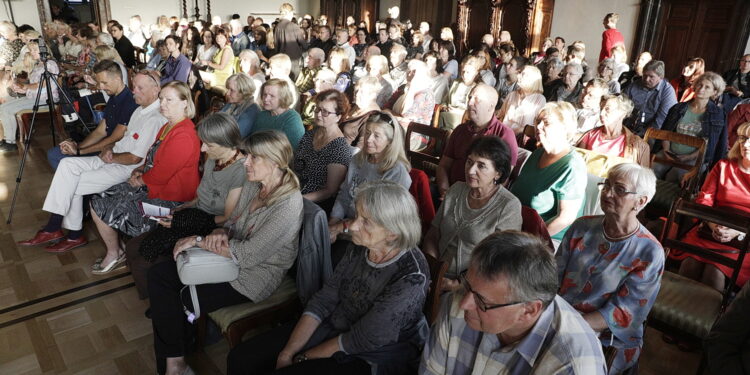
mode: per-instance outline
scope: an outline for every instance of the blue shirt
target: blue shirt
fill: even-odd
[[[645,88],[643,78],[629,85],[622,93],[631,99],[634,104],[633,114],[637,117],[635,120],[639,124],[643,119],[643,128],[641,129],[637,126],[630,129],[640,136],[644,135],[647,128],[652,127],[657,129],[661,128],[671,107],[677,103],[676,93],[666,79],[662,79],[656,87],[652,89]]]
[[[175,80],[187,83],[192,64],[186,56],[180,53],[179,57],[175,58],[171,55],[167,60],[164,69],[164,74],[161,79],[161,85]]]
[[[106,122],[106,133],[109,137],[113,132],[117,125],[122,125],[127,126],[133,113],[138,107],[134,100],[133,95],[129,88],[127,86],[118,94],[110,97],[106,104],[104,111],[104,119]]]
[[[464,311],[459,308],[463,293],[454,293],[444,296],[440,315],[431,330],[429,338],[424,348],[419,370],[420,375],[452,375],[541,374],[580,374],[603,375],[607,373],[605,361],[599,340],[594,332],[580,314],[558,295],[541,314],[530,332],[518,342],[507,344],[501,343],[497,335],[474,330],[464,321]]]
[[[228,113],[234,117],[238,124],[241,136],[243,138],[247,137],[253,130],[257,115],[261,110],[257,104],[253,104],[248,107],[241,113],[237,114],[237,104],[232,104],[228,103],[219,111]]]

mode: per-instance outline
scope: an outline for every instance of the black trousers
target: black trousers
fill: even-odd
[[[334,358],[317,359],[301,362],[275,371],[278,355],[286,344],[297,322],[291,322],[270,331],[254,337],[242,343],[230,351],[227,360],[227,375],[265,374],[286,375],[329,374],[354,375],[359,374],[367,375],[371,373],[370,365],[363,360],[348,356],[348,362],[340,362]]]
[[[192,340],[194,326],[188,322],[182,306],[193,312],[189,289],[183,285],[180,281],[174,260],[152,265],[148,272],[148,288],[151,305],[150,309],[154,336],[154,346],[157,363],[157,370],[162,374],[166,369],[166,358],[185,356],[188,351],[188,345]],[[202,316],[220,308],[250,301],[247,297],[238,292],[228,283],[198,285],[196,289]]]

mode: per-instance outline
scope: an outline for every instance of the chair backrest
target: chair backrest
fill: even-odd
[[[730,295],[742,268],[743,261],[750,244],[750,236],[746,236],[743,240],[729,242],[724,244],[736,249],[737,258],[726,256],[728,250],[706,248],[693,245],[684,241],[685,234],[696,225],[696,219],[704,222],[712,222],[745,233],[750,233],[750,213],[740,211],[735,209],[723,207],[711,207],[680,198],[673,205],[665,228],[661,236],[661,242],[664,248],[668,252],[673,249],[699,256],[705,259],[723,265],[732,269],[730,280],[726,285],[723,294],[722,309],[728,304]]]
[[[448,262],[442,261],[435,258],[429,254],[423,253],[427,261],[430,271],[431,284],[430,285],[429,292],[425,301],[423,312],[430,326],[436,319],[440,309],[440,299],[442,292],[443,282],[443,278],[447,271],[449,266]]]
[[[439,161],[447,141],[450,131],[412,122],[408,126],[405,138],[405,143],[406,153],[412,167],[422,170],[430,177],[436,177],[436,172]],[[419,150],[410,150],[410,140],[413,135],[418,135],[425,136],[428,140],[427,145]]]
[[[646,132],[643,140],[651,145],[651,140],[660,141],[667,141],[685,145],[698,149],[698,157],[690,164],[683,163],[657,156],[656,154],[652,155],[652,165],[656,162],[688,171],[685,176],[688,180],[688,185],[685,190],[692,193],[698,186],[702,166],[706,149],[706,141],[702,138],[687,135],[665,130],[650,128]]]
[[[300,232],[300,238],[298,254],[296,262],[296,272],[295,276],[298,295],[303,305],[322,287],[324,282],[333,274],[333,268],[330,255],[330,240],[328,233],[326,214],[318,205],[304,198],[303,205],[303,220]]]
[[[527,206],[522,206],[521,212],[522,218],[522,231],[528,233],[535,235],[541,238],[543,242],[547,245],[552,253],[554,253],[555,249],[545,223],[536,210]]]
[[[137,64],[145,64],[148,62],[147,59],[147,51],[144,49],[140,47],[134,47],[134,51]]]
[[[439,127],[440,118],[440,114],[442,111],[443,106],[439,103],[438,103],[434,106],[432,122],[431,126],[435,128]]]
[[[431,193],[429,183],[429,179],[425,172],[416,168],[412,168],[409,173],[412,182],[409,190],[416,202],[421,222],[423,239],[426,234],[435,216],[436,212]]]

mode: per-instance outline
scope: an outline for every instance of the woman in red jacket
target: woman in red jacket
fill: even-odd
[[[105,274],[124,266],[125,254],[119,243],[117,230],[134,237],[153,229],[158,223],[143,215],[141,203],[146,203],[170,209],[194,198],[200,181],[198,167],[201,144],[191,119],[196,111],[187,85],[179,81],[172,81],[163,86],[160,93],[160,112],[168,121],[160,130],[146,157],[145,163],[133,171],[128,181],[114,186],[91,200],[91,213],[99,233],[107,248],[106,256],[96,261],[92,267],[92,274]]]

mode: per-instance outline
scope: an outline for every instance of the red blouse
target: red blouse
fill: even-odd
[[[148,189],[148,199],[156,198],[169,201],[185,202],[194,199],[200,180],[198,169],[201,143],[197,135],[194,123],[189,119],[185,119],[174,126],[166,135],[154,157],[154,165],[149,171],[143,174],[142,178]],[[158,133],[157,139],[161,138],[168,124],[164,124]]]
[[[704,182],[703,186],[696,199],[696,202],[704,205],[718,207],[731,207],[746,212],[750,212],[750,175],[741,171],[737,160],[731,160],[725,159],[720,161],[714,166]]]

